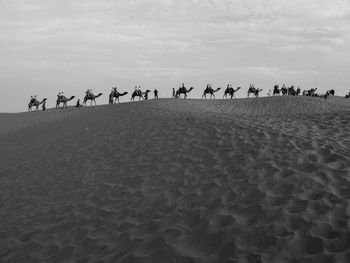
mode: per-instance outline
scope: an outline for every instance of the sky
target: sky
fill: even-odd
[[[344,95],[350,91],[350,44],[350,0],[162,0],[0,0],[0,89],[2,93],[0,100],[0,112],[25,112],[31,95],[48,98],[47,107],[54,107],[58,92],[82,99],[87,89],[103,93],[96,103],[103,104],[108,103],[108,95],[112,87],[117,86],[120,91],[132,92],[136,85],[144,89],[159,89],[159,97],[170,97],[173,89],[183,84],[196,88],[190,93],[189,98],[199,98],[208,82],[214,87],[241,86],[238,97],[246,97],[246,92],[250,83],[263,90],[263,96],[276,84],[299,85],[301,89],[317,88],[320,93],[332,88],[336,89],[336,95]],[[120,100],[126,103],[131,97],[127,95]],[[217,96],[222,97],[220,91]]]

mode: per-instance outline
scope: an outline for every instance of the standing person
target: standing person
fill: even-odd
[[[76,107],[81,107],[82,105],[80,103],[80,99],[78,99],[76,105]]]
[[[46,109],[46,100],[44,99],[42,106],[42,110],[45,111]]]
[[[158,91],[156,88],[154,91],[154,99],[158,99]]]
[[[173,90],[172,97],[173,99],[175,96],[175,88],[171,89]]]

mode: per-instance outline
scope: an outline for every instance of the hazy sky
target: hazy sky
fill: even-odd
[[[90,88],[97,93],[102,91],[105,95],[97,100],[98,105],[107,103],[107,96],[112,86],[117,86],[120,91],[132,91],[135,85],[140,85],[145,89],[158,89],[160,97],[170,96],[172,88],[182,84],[196,87],[190,97],[199,97],[207,83],[212,83],[214,87],[225,87],[227,83],[244,87],[237,95],[245,98],[247,86],[251,83],[267,92],[275,84],[299,85],[303,89],[317,87],[321,93],[330,88],[335,88],[338,95],[343,95],[350,91],[350,44],[350,0],[152,0],[84,0],[0,0],[0,87],[1,91],[0,112],[12,112],[25,111],[31,94],[37,94],[39,98],[48,97],[48,107],[54,106],[57,93],[61,91],[68,96],[73,95],[82,98],[86,89]],[[121,100],[131,99],[129,95]]]

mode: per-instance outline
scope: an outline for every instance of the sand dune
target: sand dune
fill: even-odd
[[[334,97],[329,99],[277,97],[271,98],[224,100],[177,100],[165,99],[79,109],[55,110],[34,113],[0,114],[0,143],[2,152],[0,162],[0,261],[7,262],[350,262],[349,200],[350,192],[350,100]]]

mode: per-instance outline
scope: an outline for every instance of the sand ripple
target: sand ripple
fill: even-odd
[[[310,98],[274,99],[265,100],[219,101],[177,101],[165,100],[97,107],[94,111],[84,112],[44,119],[33,125],[5,129],[0,137],[4,157],[0,161],[0,196],[1,202],[0,261],[13,262],[349,262],[350,236],[349,227],[350,199],[350,116],[347,104]],[[7,119],[8,127],[18,125]],[[270,105],[264,108],[264,102]]]

